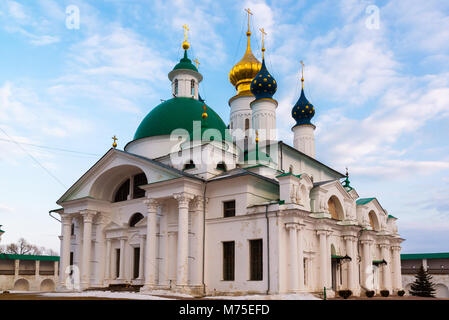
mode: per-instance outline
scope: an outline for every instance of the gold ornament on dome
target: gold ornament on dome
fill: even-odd
[[[251,86],[251,82],[256,76],[260,70],[261,66],[261,62],[254,56],[251,50],[250,41],[251,32],[250,31],[250,16],[252,13],[249,9],[245,9],[248,15],[248,30],[246,34],[247,36],[247,48],[245,53],[243,57],[231,70],[229,74],[229,79],[232,85],[236,88],[238,96],[245,95],[251,95],[250,86]]]

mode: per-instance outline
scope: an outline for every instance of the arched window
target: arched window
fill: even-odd
[[[373,230],[378,231],[379,229],[379,225],[376,214],[374,211],[370,211],[368,215],[369,219],[370,226],[371,226]]]
[[[130,179],[127,179],[119,188],[116,193],[114,198],[114,202],[118,202],[127,200],[130,190]]]
[[[194,96],[195,96],[195,81],[193,80],[191,80],[191,95]]]
[[[184,170],[191,169],[195,168],[195,164],[194,164],[193,160],[190,160],[189,162],[184,165]]]
[[[328,208],[329,212],[331,215],[332,219],[338,220],[342,220],[343,218],[343,210],[339,201],[337,197],[336,196],[332,196],[328,201]]]
[[[177,96],[178,94],[178,79],[175,79],[174,84],[174,95]]]
[[[71,225],[71,234],[72,236],[75,235],[75,225],[73,222]]]
[[[134,181],[133,192],[133,199],[141,198],[145,196],[145,190],[144,190],[138,187],[144,185],[148,184],[146,176],[144,173],[140,173],[140,174],[135,175],[133,181]]]
[[[132,215],[129,221],[129,227],[133,227],[140,221],[144,218],[142,214],[140,213],[136,213]]]

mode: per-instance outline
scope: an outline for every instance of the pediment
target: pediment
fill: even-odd
[[[343,196],[344,199],[351,200],[351,197],[341,184],[339,180],[330,180],[332,181],[327,181],[314,184],[314,187],[312,188],[312,192],[316,192],[323,191],[327,193],[333,189],[337,189],[338,193]]]
[[[57,202],[59,204],[72,200],[87,197],[100,200],[111,201],[111,194],[117,188],[119,184],[125,181],[129,176],[144,172],[149,183],[159,182],[178,178],[183,176],[182,172],[166,165],[153,160],[130,153],[114,149],[111,149],[96,163],[76,182],[71,186]]]

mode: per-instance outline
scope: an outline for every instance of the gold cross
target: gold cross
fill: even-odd
[[[302,60],[301,59],[300,63],[302,67],[302,72],[301,70],[302,74],[301,80],[302,82],[302,86],[303,88],[304,77],[303,73],[304,75],[304,64]]]
[[[260,28],[262,29],[258,29],[261,31],[262,35],[262,47],[263,59],[264,57],[265,48],[264,45],[264,36],[268,34],[264,31],[264,28]]]
[[[187,31],[191,31],[190,30],[186,24],[185,24],[181,27],[183,27],[185,31],[184,30],[185,37],[185,41],[187,41]]]
[[[115,148],[117,147],[117,143],[116,142],[118,139],[115,135],[112,137],[113,141],[114,141],[112,146]]]
[[[248,32],[250,32],[250,15],[254,15],[253,14],[249,8],[245,9],[243,9],[247,12],[248,16]]]
[[[195,62],[196,66],[197,69],[198,67],[198,66],[200,63],[197,58],[194,60],[192,61]]]

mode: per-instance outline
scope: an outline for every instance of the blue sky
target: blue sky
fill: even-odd
[[[342,172],[349,166],[352,184],[362,197],[376,196],[389,213],[399,218],[399,230],[404,239],[403,252],[449,252],[449,3],[443,0],[371,1],[356,0],[302,1],[141,1],[108,0],[98,1],[60,1],[46,0],[22,1],[2,0],[0,6],[0,221],[6,231],[2,243],[12,242],[22,236],[37,244],[59,250],[59,223],[48,216],[48,211],[57,207],[54,201],[110,148],[112,135],[117,134],[120,149],[131,140],[139,123],[154,106],[171,95],[167,74],[182,56],[183,24],[189,24],[190,57],[199,59],[204,80],[200,88],[201,94],[227,124],[229,117],[228,99],[236,93],[228,79],[229,70],[243,55],[245,43],[246,15],[243,9],[249,7],[252,11],[253,52],[260,58],[260,34],[257,30],[262,27],[267,31],[266,46],[267,66],[279,84],[275,97],[279,102],[277,117],[280,139],[292,145],[290,109],[299,97],[299,60],[305,60],[306,95],[315,106],[317,158]],[[80,11],[80,29],[69,29],[66,25],[66,7],[76,5]],[[372,4],[379,10],[379,28],[373,28],[373,17]],[[22,148],[10,142],[10,138],[21,143]],[[30,155],[46,168],[39,166]]]

